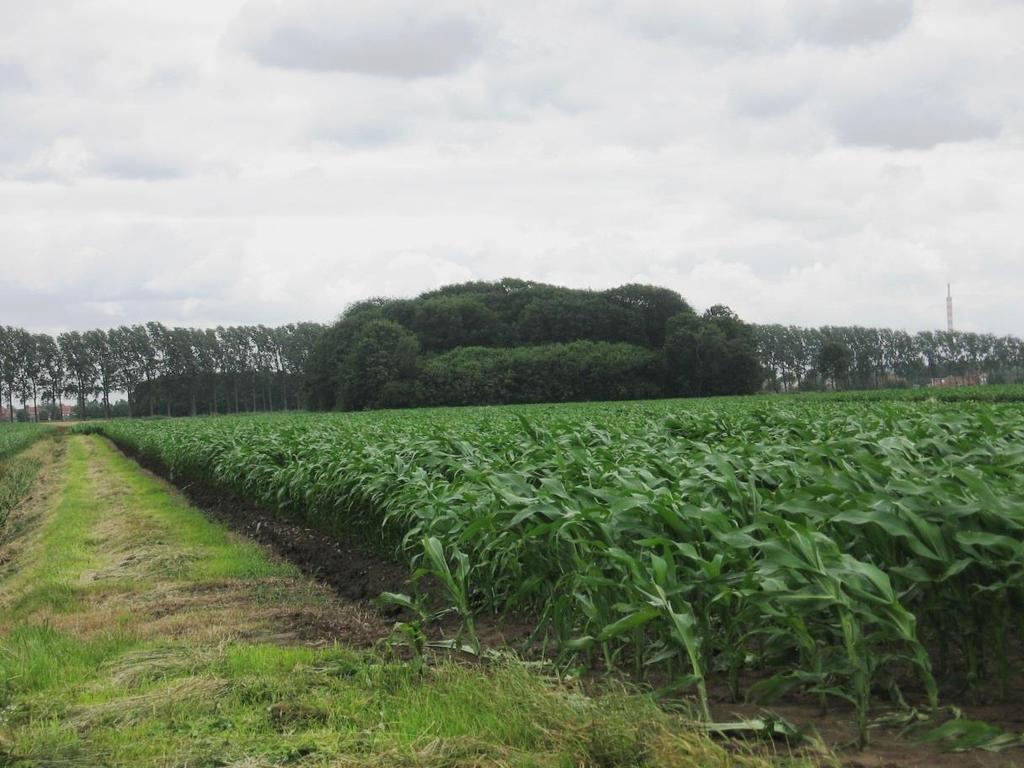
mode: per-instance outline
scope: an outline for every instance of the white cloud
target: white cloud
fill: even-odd
[[[50,145],[39,151],[30,159],[21,174],[24,178],[48,181],[65,181],[70,180],[84,173],[93,160],[91,154],[82,140],[77,137],[58,137]]]
[[[119,1],[31,3],[0,2],[0,321],[46,330],[158,319],[172,324],[330,320],[348,303],[370,295],[409,295],[451,281],[515,276],[597,288],[637,280],[673,286],[699,307],[723,301],[753,321],[888,324],[916,329],[943,324],[945,282],[952,281],[962,327],[1022,333],[1024,169],[1024,97],[1018,86],[1024,6],[1011,2],[828,0],[586,0],[538,5],[476,0],[392,4],[194,0],[158,5]]]
[[[459,70],[473,61],[481,52],[483,32],[478,21],[464,11],[435,2],[427,3],[405,0],[383,4],[360,0],[338,3],[321,0],[304,0],[286,5],[272,0],[251,0],[243,9],[230,32],[233,42],[259,63],[281,68],[330,72],[348,72],[389,77],[410,78],[443,75]]]
[[[723,50],[742,55],[779,50],[798,42],[827,46],[844,46],[874,44],[897,36],[911,24],[914,13],[913,0],[704,0],[693,0],[684,4],[667,0],[633,0],[629,3],[607,3],[630,31],[652,38],[678,42],[700,50]]]
[[[7,91],[18,91],[26,89],[30,86],[30,79],[22,66],[16,61],[0,57],[0,92]]]
[[[1000,127],[997,121],[974,115],[953,96],[943,89],[943,83],[936,83],[932,86],[906,91],[888,89],[870,95],[863,99],[846,102],[839,106],[833,119],[834,128],[838,139],[844,143],[861,145],[891,147],[897,149],[927,149],[941,143],[990,139],[998,135]]]
[[[795,3],[795,26],[803,38],[825,45],[849,45],[873,43],[893,37],[904,31],[911,23],[914,11],[914,0],[860,0],[854,3],[847,0],[815,0],[811,2]]]

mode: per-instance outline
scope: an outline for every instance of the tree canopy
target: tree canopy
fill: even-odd
[[[393,300],[378,299],[354,305],[325,333],[311,355],[307,379],[311,402],[321,408],[361,408],[382,405],[453,405],[653,397],[669,394],[723,394],[755,391],[761,381],[751,329],[724,307],[699,316],[677,292],[654,286],[631,284],[603,291],[580,290],[520,280],[508,279],[446,286],[413,299]],[[699,356],[667,353],[667,333],[676,325],[699,338]],[[396,345],[400,328],[404,333],[400,356]]]
[[[10,420],[15,418],[14,399],[31,408],[25,414],[31,418],[60,418],[64,397],[72,398],[76,415],[99,413],[110,418],[116,411],[111,396],[125,394],[127,415],[183,415],[248,410],[279,410],[306,406],[302,385],[309,355],[325,327],[314,323],[297,323],[274,328],[263,326],[235,326],[206,329],[171,327],[152,321],[144,325],[121,326],[107,330],[68,331],[54,337],[5,326],[0,327],[0,399],[7,402]],[[98,406],[89,407],[95,397]]]
[[[751,326],[765,376],[765,388],[771,391],[787,391],[795,389],[815,389],[838,382],[839,386],[855,389],[921,385],[941,377],[986,374],[990,383],[1018,381],[1024,378],[1024,343],[1018,337],[955,331],[924,331],[912,334],[902,330],[853,326],[825,326],[818,329],[776,325]],[[837,370],[833,361],[837,359],[840,345],[847,352],[837,361],[843,363]]]

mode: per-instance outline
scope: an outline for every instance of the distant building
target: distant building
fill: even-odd
[[[72,406],[64,404],[60,406],[58,417],[58,410],[56,406],[37,406],[27,405],[20,409],[15,409],[16,420],[35,421],[43,421],[56,420],[69,421],[72,417]],[[11,421],[11,411],[4,406],[0,406],[0,421]]]
[[[898,375],[890,370],[882,374],[878,381],[878,385],[883,388],[900,388],[909,387],[910,385],[906,378]]]
[[[988,384],[988,373],[971,373],[962,375],[953,375],[931,379],[929,386],[934,387],[953,387],[976,386]]]

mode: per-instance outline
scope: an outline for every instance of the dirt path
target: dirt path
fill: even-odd
[[[369,646],[388,633],[388,625],[360,604],[337,598],[333,592],[302,577],[286,561],[269,558],[263,549],[204,520],[182,497],[158,479],[146,476],[102,439],[73,437],[47,472],[39,498],[23,507],[22,517],[37,519],[58,495],[59,539],[55,532],[34,543],[49,551],[66,542],[57,566],[48,557],[23,570],[0,590],[0,607],[18,594],[17,606],[33,606],[34,596],[48,590],[48,577],[59,577],[82,602],[74,612],[63,611],[63,604],[39,605],[33,618],[84,638],[115,623],[140,637],[171,637],[216,642],[273,638],[281,642],[325,643],[341,637],[351,646]]]
[[[729,751],[695,732],[682,718],[662,712],[650,697],[620,691],[590,699],[577,684],[539,676],[521,663],[467,665],[440,658],[424,669],[368,647],[389,633],[389,623],[363,603],[342,598],[258,544],[210,520],[168,484],[140,468],[100,437],[70,436],[31,448],[42,467],[35,491],[11,513],[0,544],[0,765],[5,766],[414,766],[766,766],[777,761]]]

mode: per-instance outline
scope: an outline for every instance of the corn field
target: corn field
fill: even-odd
[[[934,707],[939,703],[937,677],[975,686],[986,680],[1006,680],[1011,656],[1008,643],[1024,626],[1024,408],[1012,404],[749,398],[744,399],[407,411],[320,416],[292,415],[111,422],[97,427],[117,442],[163,464],[178,478],[197,479],[315,526],[376,546],[394,547],[416,567],[436,569],[436,557],[459,567],[450,589],[474,613],[513,610],[536,616],[535,642],[564,657],[626,670],[691,691],[706,716],[709,678],[727,687],[733,696],[766,703],[793,690],[854,705],[861,738],[866,738],[869,707],[885,691],[896,701]]]
[[[10,511],[27,493],[36,474],[37,464],[30,457],[15,456],[45,434],[50,428],[42,425],[23,423],[0,423],[0,534],[2,534]]]
[[[31,423],[8,423],[0,422],[0,460],[11,456],[27,447],[52,428],[46,425]]]

